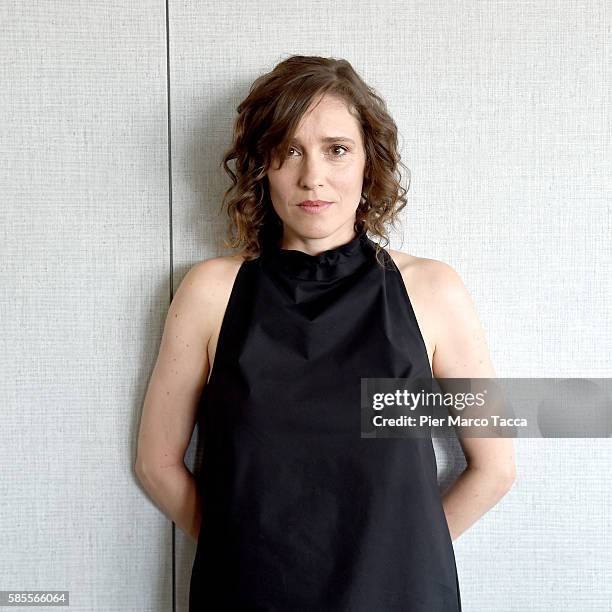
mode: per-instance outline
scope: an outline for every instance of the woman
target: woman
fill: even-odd
[[[190,610],[295,610],[452,612],[462,609],[452,542],[506,493],[514,479],[513,447],[509,439],[468,438],[461,440],[469,465],[441,499],[431,439],[369,438],[360,436],[360,381],[362,377],[494,377],[481,325],[462,281],[449,265],[381,247],[367,233],[387,241],[386,226],[393,223],[406,202],[398,171],[397,130],[384,103],[344,60],[292,56],[256,80],[237,112],[233,145],[223,162],[234,183],[223,198],[230,219],[229,246],[242,248],[239,255],[209,259],[189,269],[172,302],[143,410],[137,465],[139,477],[165,512],[198,542],[190,584]],[[198,419],[203,452],[197,480],[187,471],[182,460]]]

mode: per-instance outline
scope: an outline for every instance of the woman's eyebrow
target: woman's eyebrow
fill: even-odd
[[[328,143],[326,142],[344,141],[349,142],[353,144],[355,144],[354,140],[350,138],[343,136],[328,136],[330,137],[325,137],[321,139],[321,142]],[[299,139],[296,138],[292,139],[291,144],[300,144]]]

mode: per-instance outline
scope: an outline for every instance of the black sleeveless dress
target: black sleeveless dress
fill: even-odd
[[[361,438],[360,377],[432,377],[425,346],[401,274],[386,250],[382,251],[385,269],[375,260],[374,243],[362,232],[349,242],[315,256],[268,245],[259,258],[244,262],[238,271],[221,327],[212,373],[202,395],[197,417],[202,453],[194,468],[202,505],[202,523],[192,570],[189,598],[190,612],[229,610],[291,612],[458,612],[461,606],[454,552],[437,482],[436,460],[431,438]]]

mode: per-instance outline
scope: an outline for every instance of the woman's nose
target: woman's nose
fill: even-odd
[[[302,163],[300,169],[300,184],[306,188],[311,188],[319,186],[324,183],[324,161],[316,156],[311,155],[302,159]]]

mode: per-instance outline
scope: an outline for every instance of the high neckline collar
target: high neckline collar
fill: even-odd
[[[296,249],[284,249],[274,244],[269,244],[263,254],[264,258],[283,274],[297,279],[326,281],[347,276],[358,269],[367,260],[371,250],[372,241],[368,238],[366,232],[359,232],[349,241],[336,247],[324,251],[316,255],[312,255]]]

